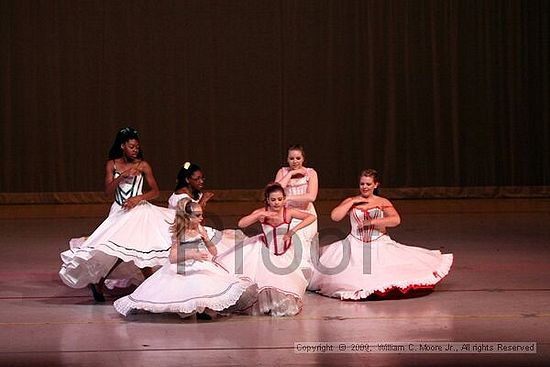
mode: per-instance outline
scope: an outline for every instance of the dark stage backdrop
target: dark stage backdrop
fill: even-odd
[[[264,187],[284,161],[288,144],[304,144],[309,164],[318,170],[321,188],[355,188],[360,169],[373,166],[381,172],[384,187],[428,188],[433,187],[465,187],[548,187],[550,183],[549,53],[550,0],[502,1],[476,0],[437,1],[283,0],[0,0],[0,119],[0,193],[77,192],[102,191],[106,155],[118,129],[129,124],[140,130],[145,156],[155,171],[161,190],[172,190],[178,167],[188,159],[203,166],[209,189],[244,189]]]

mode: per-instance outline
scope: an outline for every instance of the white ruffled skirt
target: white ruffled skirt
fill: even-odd
[[[313,264],[318,260],[319,247],[318,232],[318,222],[316,219],[313,223],[301,229],[296,232],[297,238],[293,238],[293,245],[296,254],[301,253],[301,260],[300,267],[308,279],[311,274]],[[308,208],[302,211],[318,216],[313,203],[309,203]],[[290,228],[293,228],[301,222],[299,219],[293,218],[291,222]]]
[[[62,265],[59,274],[65,284],[74,288],[82,288],[91,283],[96,283],[110,271],[118,259],[135,264],[139,268],[160,266],[167,263],[171,244],[171,234],[169,228],[174,219],[174,210],[156,206],[144,201],[128,211],[112,209],[110,214],[104,221],[88,238],[70,240],[70,249],[61,253]],[[113,207],[119,205],[115,203]]]
[[[339,298],[343,300],[357,300],[366,298],[370,295],[375,294],[382,296],[393,290],[400,290],[403,294],[412,289],[421,289],[432,288],[447,275],[453,262],[453,254],[443,254],[438,250],[430,250],[418,247],[408,246],[395,242],[389,236],[384,235],[369,243],[364,243],[349,234],[344,240],[335,242],[327,247],[321,256],[318,264],[315,268],[310,284],[309,289],[326,296]]]
[[[307,285],[307,281],[299,267],[301,259],[295,258],[292,247],[282,255],[274,255],[261,239],[262,234],[239,242],[233,247],[215,257],[213,261],[224,267],[230,273],[244,279],[248,279],[258,285],[258,300],[249,312],[253,315],[290,316],[298,314],[301,310],[303,305],[303,298]]]
[[[154,313],[177,313],[184,317],[210,310],[221,312],[244,312],[256,302],[257,296],[256,286],[251,282],[232,276],[223,269],[210,261],[200,261],[188,260],[179,265],[179,274],[177,264],[165,265],[147,279],[131,294],[116,300],[113,305],[117,311],[125,316],[134,311],[146,311]]]

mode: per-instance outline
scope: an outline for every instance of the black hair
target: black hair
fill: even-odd
[[[137,140],[139,143],[139,135],[136,129],[130,127],[126,127],[119,130],[116,135],[115,140],[109,151],[108,156],[108,160],[120,158],[124,155],[121,147],[121,145],[133,139]],[[139,159],[143,159],[143,151],[140,147],[137,157]]]
[[[201,170],[200,166],[190,162],[186,162],[181,166],[177,176],[176,182],[176,186],[174,190],[175,191],[179,190],[180,188],[189,187],[188,179],[196,172]],[[198,191],[191,194],[196,201],[198,199],[200,192]]]

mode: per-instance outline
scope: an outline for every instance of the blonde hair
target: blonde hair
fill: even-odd
[[[184,236],[185,232],[189,227],[190,219],[196,209],[200,207],[200,205],[189,198],[184,198],[179,200],[177,204],[175,217],[173,223],[171,223],[170,230],[176,239],[180,240]]]

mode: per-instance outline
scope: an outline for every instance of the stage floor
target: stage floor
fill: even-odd
[[[395,200],[394,204],[402,216],[402,224],[389,232],[397,242],[454,253],[454,264],[450,273],[431,294],[414,298],[378,301],[344,302],[307,292],[303,312],[294,317],[233,316],[209,321],[181,319],[176,315],[138,314],[124,319],[111,307],[116,295],[110,295],[104,304],[94,303],[87,289],[77,290],[66,287],[57,276],[60,264],[59,253],[68,248],[68,239],[90,233],[107,215],[108,205],[36,205],[0,206],[0,246],[2,250],[2,268],[0,272],[0,366],[149,366],[252,365],[433,366],[478,365],[483,366],[550,365],[550,209],[550,199],[502,199],[496,200]],[[211,202],[206,215],[217,226],[234,227],[238,217],[256,207],[257,203]],[[328,215],[337,202],[321,202],[317,204],[322,245],[346,236],[349,223],[332,223]],[[370,343],[370,351],[331,353],[298,353],[294,346],[305,342],[318,342],[320,346]],[[432,348],[442,342],[470,344],[471,352],[460,353],[392,351],[400,344],[418,346],[423,343]],[[498,342],[536,342],[536,353],[500,353],[488,350]],[[381,344],[385,353],[375,347]]]

